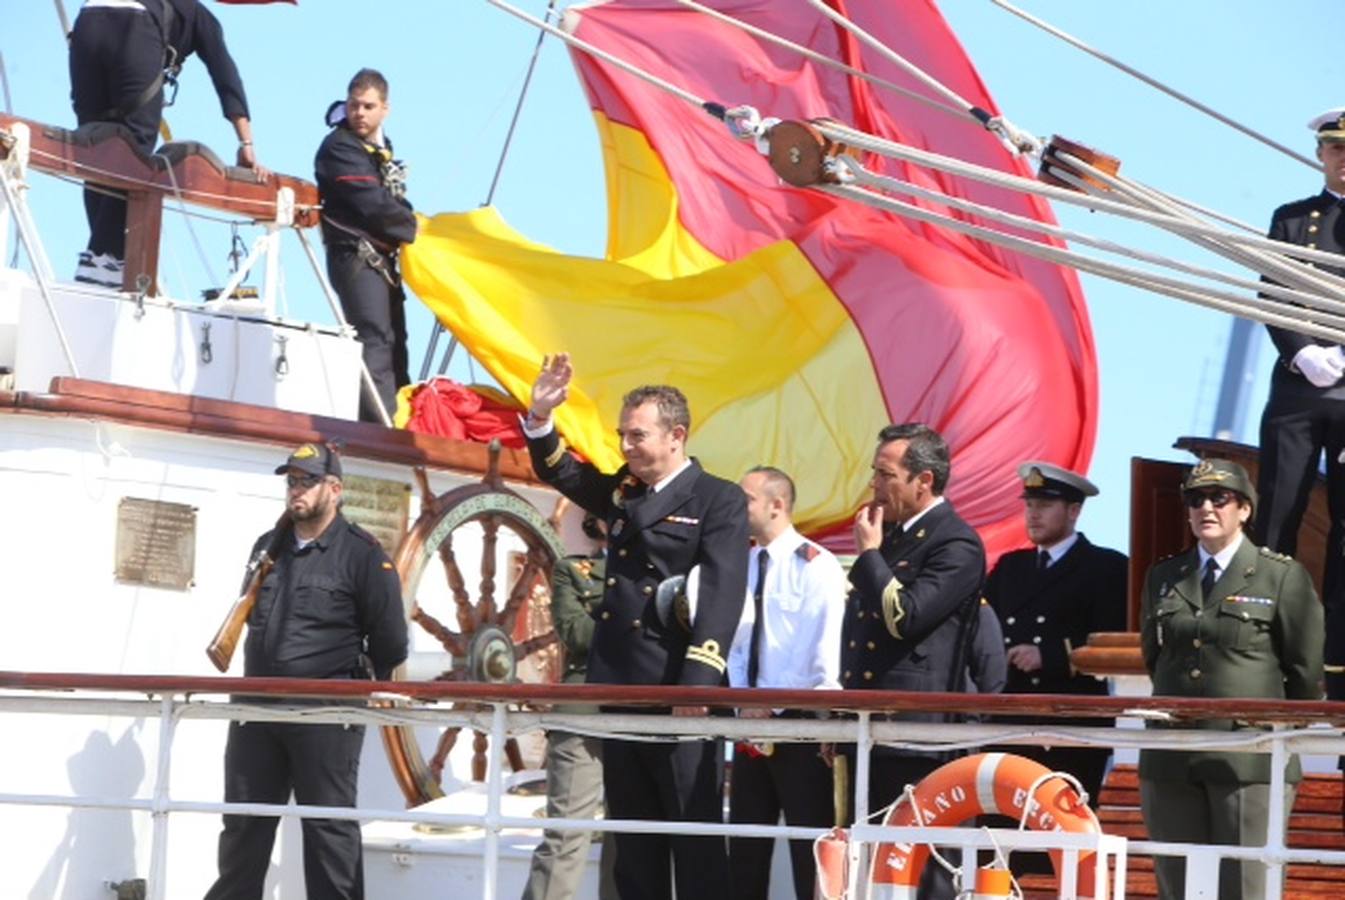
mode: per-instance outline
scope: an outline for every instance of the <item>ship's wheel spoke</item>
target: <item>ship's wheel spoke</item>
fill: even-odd
[[[475,630],[475,617],[470,595],[467,589],[465,579],[457,562],[452,545],[452,533],[441,544],[438,552],[445,571],[448,585],[453,596],[460,633],[469,634]]]
[[[530,547],[524,567],[499,618],[504,629],[511,633],[515,625],[518,611],[533,592],[539,578],[547,569],[547,562],[536,549]]]
[[[496,556],[500,518],[494,514],[483,519],[482,524],[483,531],[482,542],[480,593],[478,607],[478,619],[482,624],[491,623],[495,620],[496,608],[494,599],[496,568]]]
[[[505,747],[505,756],[510,765],[512,771],[517,772],[522,771],[526,768],[522,756],[517,740],[511,737],[506,740]]]
[[[450,630],[437,619],[417,604],[411,615],[411,619],[439,642],[446,652],[455,657],[464,656],[467,652],[465,643],[460,635]]]
[[[444,769],[450,754],[456,742],[461,729],[457,727],[451,727],[446,729],[440,737],[435,751],[428,764],[430,772],[438,783],[442,783]]]
[[[558,644],[559,639],[553,629],[553,631],[530,638],[515,645],[515,658],[521,660],[539,651]]]

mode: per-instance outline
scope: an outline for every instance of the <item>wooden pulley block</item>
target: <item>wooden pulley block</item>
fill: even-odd
[[[1095,177],[1077,169],[1070,163],[1063,160],[1059,154],[1063,153],[1072,156],[1112,176],[1117,175],[1121,164],[1120,160],[1091,148],[1054,135],[1042,156],[1038,174],[1039,180],[1045,183],[1074,190],[1079,190],[1076,185],[1067,182],[1055,176],[1050,171],[1052,167],[1065,170],[1091,186],[1106,191],[1111,190],[1110,186]]]
[[[769,131],[769,160],[772,168],[781,179],[792,186],[805,187],[821,183],[836,183],[837,179],[825,170],[825,161],[843,153],[859,159],[859,153],[846,145],[827,138],[810,122],[786,120],[775,124]],[[825,122],[830,120],[820,119],[812,121]]]

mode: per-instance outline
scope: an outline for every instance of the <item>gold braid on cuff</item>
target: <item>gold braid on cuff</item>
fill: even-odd
[[[563,457],[567,449],[567,445],[564,437],[559,437],[556,449],[544,459],[544,465],[548,468],[553,468],[557,466]]]
[[[902,605],[900,593],[903,586],[896,578],[892,578],[882,593],[881,602],[884,623],[892,636],[898,640],[902,637],[899,631],[899,625],[906,615]]]
[[[711,667],[722,675],[726,670],[727,664],[725,659],[720,652],[720,644],[711,638],[702,645],[689,647],[686,653],[686,659]]]

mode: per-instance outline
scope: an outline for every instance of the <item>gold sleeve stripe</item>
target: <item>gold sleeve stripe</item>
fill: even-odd
[[[1072,660],[1072,655],[1073,649],[1071,640],[1067,637],[1063,640],[1066,658],[1069,668],[1069,673],[1071,677],[1077,676],[1079,673]]]
[[[1345,673],[1345,665],[1332,665],[1328,664],[1323,667],[1325,673],[1332,674],[1338,674]]]
[[[712,639],[699,646],[690,646],[687,651],[686,658],[710,667],[722,674],[726,671],[727,665],[725,658],[721,655],[719,643]]]
[[[899,625],[905,616],[905,612],[902,606],[900,592],[903,586],[896,578],[892,578],[883,591],[881,602],[884,622],[891,635],[898,640],[902,637],[899,631]]]
[[[558,465],[567,450],[567,445],[565,440],[562,436],[558,441],[556,449],[544,459],[544,465],[548,468],[553,468]]]

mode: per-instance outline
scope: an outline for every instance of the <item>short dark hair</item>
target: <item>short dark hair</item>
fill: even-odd
[[[383,101],[388,101],[389,87],[386,78],[377,70],[370,68],[361,68],[350,81],[347,92],[347,96],[372,88],[376,90]]]
[[[950,478],[950,453],[947,443],[939,433],[923,423],[904,423],[885,426],[878,434],[879,447],[896,440],[909,441],[900,464],[914,475],[927,470],[933,474],[932,493],[937,496],[942,494]]]
[[[759,465],[751,468],[746,474],[762,474],[766,484],[774,496],[782,497],[785,501],[786,511],[792,513],[796,498],[796,491],[794,483],[790,476],[781,469],[767,465]]]
[[[591,513],[586,513],[581,522],[581,531],[591,540],[597,542],[602,542],[606,540],[606,533],[605,522],[597,516]]]
[[[689,433],[691,422],[688,403],[686,397],[678,388],[668,385],[645,385],[633,389],[624,396],[622,402],[622,411],[632,409],[651,402],[657,405],[659,425],[669,431],[678,425],[683,426]]]

